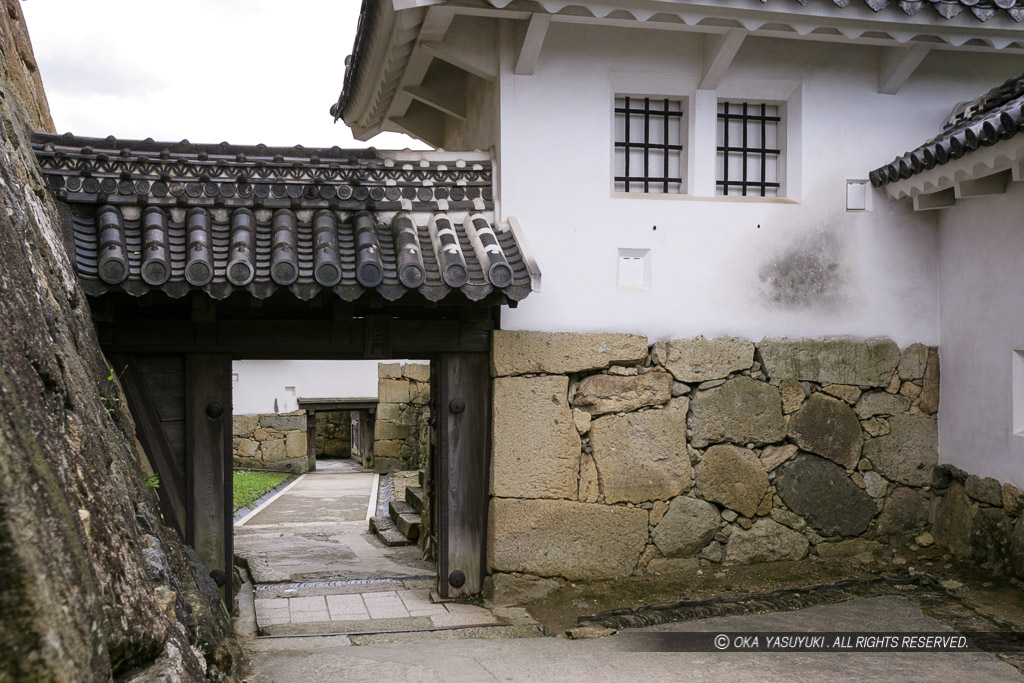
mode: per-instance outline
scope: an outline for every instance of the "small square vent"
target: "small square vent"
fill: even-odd
[[[617,276],[617,288],[622,290],[649,291],[651,287],[651,249],[635,249],[619,248],[618,253]]]

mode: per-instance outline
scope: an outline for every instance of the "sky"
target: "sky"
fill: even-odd
[[[192,142],[324,147],[426,148],[422,143],[404,135],[385,133],[367,142],[357,141],[343,122],[334,123],[329,111],[342,89],[345,58],[352,50],[361,0],[174,0],[22,0],[22,5],[57,131],[84,136],[177,141],[186,138]]]

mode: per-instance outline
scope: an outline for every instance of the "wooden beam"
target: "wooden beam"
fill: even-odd
[[[467,72],[487,80],[495,80],[498,75],[498,58],[495,22],[489,19],[460,17],[460,30],[452,32],[444,41],[424,41],[420,44],[423,50],[432,56],[445,61]]]
[[[443,41],[455,16],[454,8],[448,7],[433,6],[428,8],[426,16],[423,21],[420,29],[419,40],[426,42],[439,42]]]
[[[879,60],[878,79],[878,87],[879,93],[893,95],[898,92],[933,48],[927,45],[915,45],[910,47],[900,48],[890,48],[883,51]]]
[[[747,35],[747,31],[742,29],[732,29],[723,34],[704,34],[703,39],[703,73],[698,89],[703,90],[716,90],[721,82]]]
[[[450,82],[440,83],[427,83],[423,85],[406,87],[405,91],[414,99],[458,120],[465,120],[467,111],[467,96],[464,78],[460,84]]]
[[[515,75],[533,75],[551,20],[551,15],[534,13],[530,18],[516,57],[514,71]]]

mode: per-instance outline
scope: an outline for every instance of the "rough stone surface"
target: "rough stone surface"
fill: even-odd
[[[594,503],[601,501],[600,483],[597,468],[592,454],[583,453],[581,456],[578,498],[581,502]]]
[[[419,382],[429,383],[430,379],[430,365],[421,363],[406,363],[402,370],[402,376],[406,378]]]
[[[252,434],[259,424],[259,415],[232,415],[233,436],[238,437],[243,437]]]
[[[923,486],[930,484],[932,479],[932,471],[937,462],[937,423],[934,419],[905,415],[894,415],[889,421],[891,430],[889,434],[869,440],[864,444],[863,454],[872,462],[874,469],[887,478],[906,485]]]
[[[956,557],[966,559],[971,557],[971,534],[977,509],[971,502],[959,481],[953,481],[937,508],[933,528],[933,533],[938,544],[948,550]]]
[[[884,391],[872,391],[862,395],[855,408],[857,415],[860,419],[867,419],[877,415],[893,415],[906,412],[911,404],[911,400],[905,396],[897,394],[891,394]]]
[[[797,531],[801,531],[805,529],[807,525],[805,520],[796,514],[781,508],[773,508],[770,512],[770,517],[775,521]]]
[[[767,446],[761,451],[760,459],[765,471],[770,472],[783,463],[795,456],[799,449],[795,444],[785,444],[781,446]]]
[[[888,486],[888,482],[874,470],[865,472],[862,476],[865,490],[872,498],[880,498],[884,496]]]
[[[1009,551],[1010,569],[1017,578],[1024,579],[1024,513],[1016,519],[1014,531],[1011,539]]]
[[[896,487],[894,491],[886,498],[884,506],[878,519],[876,531],[877,535],[883,537],[906,533],[922,528],[928,522],[929,502],[925,497],[914,490],[906,487]]]
[[[766,338],[757,345],[767,374],[772,378],[782,379],[786,378],[823,383],[845,384],[863,386],[886,386],[900,359],[899,347],[892,340],[886,339],[859,340],[850,338],[834,338],[778,339]]]
[[[520,572],[546,577],[560,576],[571,580],[590,580],[620,577],[631,574],[644,550],[648,535],[648,513],[644,509],[551,500],[521,500],[493,498],[490,505],[488,520],[488,568],[496,572]]]
[[[821,458],[809,455],[800,455],[779,468],[775,481],[776,490],[786,505],[795,513],[805,518],[809,525],[824,536],[855,536],[864,532],[877,511],[876,503],[867,493],[855,485],[842,468]]]
[[[697,392],[692,402],[691,427],[693,431],[692,445],[700,448],[709,444],[727,441],[740,444],[753,443],[771,443],[781,440],[786,430],[779,391],[770,385],[744,377],[738,377],[710,390]]]
[[[691,339],[677,339],[667,342],[665,346],[665,357],[661,362],[672,374],[680,382],[701,382],[724,378],[733,372],[749,369],[753,365],[754,347],[753,342],[731,337],[720,337],[708,340],[701,336]]]
[[[937,349],[930,347],[924,375],[922,391],[918,399],[918,406],[922,412],[931,415],[938,411],[940,396],[940,372],[939,355]]]
[[[518,605],[544,598],[547,594],[560,587],[561,583],[557,580],[528,575],[517,575],[498,573],[486,577],[483,586],[483,596],[492,606],[507,606]]]
[[[663,555],[670,558],[694,556],[712,540],[720,525],[720,516],[717,508],[708,502],[684,496],[678,496],[671,501],[668,511],[651,532],[652,539]]]
[[[496,377],[530,373],[567,374],[607,368],[614,364],[630,365],[643,362],[648,352],[647,338],[638,335],[620,334],[554,333],[522,331],[498,330],[493,333],[492,346],[492,374]]]
[[[910,345],[903,350],[899,363],[897,367],[897,371],[902,379],[907,380],[923,379],[925,373],[929,351],[928,347],[922,344],[917,343]]]
[[[651,372],[643,375],[623,376],[601,374],[588,377],[581,382],[573,400],[574,406],[595,415],[617,412],[631,412],[643,407],[665,404],[672,396],[672,376],[664,372]]]
[[[1024,497],[1019,489],[1011,483],[1007,482],[1002,484],[1001,492],[1002,496],[1002,504],[1005,509],[1007,514],[1014,517],[1024,508]]]
[[[20,3],[8,0],[0,2],[0,322],[0,649],[0,681],[121,681],[131,673],[153,677],[157,667],[166,672],[166,680],[201,680],[239,673],[240,653],[223,610],[205,597],[196,576],[209,580],[205,569],[193,570],[179,537],[157,518],[157,494],[144,484],[151,471],[135,435],[136,429],[117,380],[100,351],[88,300],[77,282],[64,246],[62,217],[38,171],[29,140],[31,130],[53,131]],[[166,651],[178,653],[173,666],[157,664]],[[205,664],[192,651],[193,644],[206,650]],[[174,594],[173,612],[168,612],[168,591]]]
[[[666,500],[691,489],[691,465],[686,449],[686,417],[688,402],[687,398],[676,398],[664,409],[628,414],[622,417],[610,415],[596,419],[591,426],[591,440],[593,447],[593,455],[605,503]]]
[[[719,445],[708,449],[697,468],[695,480],[698,494],[704,499],[716,502],[747,517],[753,517],[768,487],[768,477],[756,454],[749,450],[735,446]]]
[[[290,431],[306,431],[306,416],[305,411],[296,411],[298,412],[287,414],[265,414],[259,416],[260,425],[264,428],[272,429],[283,432]]]
[[[994,478],[988,477],[983,478],[973,475],[969,475],[964,482],[965,491],[969,497],[975,500],[997,506],[1002,506],[1002,488],[1000,482]]]
[[[503,497],[532,498],[575,498],[578,491],[581,440],[573,422],[567,398],[568,378],[561,376],[528,378],[499,378],[494,381],[493,445],[491,487],[493,495]]]
[[[816,546],[816,550],[819,556],[823,558],[852,557],[865,553],[875,555],[879,555],[885,552],[884,546],[874,541],[858,538],[835,542],[826,542],[820,543]]]
[[[592,417],[590,413],[583,410],[573,409],[572,413],[575,426],[581,435],[587,433],[590,429],[592,421]]]
[[[738,529],[730,537],[726,546],[726,562],[730,564],[746,564],[751,563],[790,560],[799,560],[806,556],[810,543],[804,535],[768,518],[761,518],[754,522],[750,529]]]
[[[821,391],[852,405],[856,403],[862,393],[860,388],[852,385],[830,384],[826,384],[821,387]]]
[[[787,379],[782,379],[779,386],[782,403],[783,413],[790,414],[799,409],[806,397],[806,395],[803,384],[797,380]]]
[[[792,416],[789,426],[789,435],[802,449],[822,456],[846,468],[853,468],[859,459],[863,441],[861,426],[853,409],[843,402],[820,393],[816,393],[811,395],[799,410]]]

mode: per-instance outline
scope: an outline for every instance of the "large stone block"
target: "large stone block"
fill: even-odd
[[[259,415],[232,415],[233,436],[238,437],[250,437],[259,424]]]
[[[406,378],[420,382],[429,382],[430,378],[430,364],[413,363],[409,363],[404,366],[402,374]]]
[[[741,444],[752,442],[761,444],[779,441],[786,435],[786,424],[782,412],[781,399],[778,389],[768,384],[745,377],[737,377],[709,390],[697,392],[692,404],[693,445],[699,448],[711,444],[725,441]]]
[[[384,379],[401,379],[403,376],[403,368],[401,363],[378,363],[378,377]]]
[[[672,500],[666,513],[652,531],[652,539],[662,554],[669,558],[694,556],[712,540],[721,525],[721,517],[717,508],[708,502],[684,496],[678,496]]]
[[[493,333],[492,350],[492,373],[495,377],[531,373],[566,374],[606,368],[613,364],[637,364],[646,358],[648,350],[646,337],[626,334],[578,333],[558,333],[500,330]]]
[[[900,359],[900,350],[893,340],[885,339],[858,340],[851,338],[810,338],[796,339],[766,338],[757,345],[767,373],[773,379],[787,378],[807,381],[864,386],[883,386],[887,385]]]
[[[905,487],[897,487],[886,499],[877,524],[877,535],[881,537],[890,536],[911,532],[924,527],[928,520],[929,502],[926,498],[913,489]]]
[[[720,337],[709,340],[701,336],[691,339],[675,339],[658,345],[661,364],[668,369],[677,380],[683,382],[700,382],[724,378],[733,372],[749,369],[753,365],[754,346],[752,342],[732,337]]]
[[[409,437],[414,431],[410,426],[396,423],[391,421],[377,420],[374,426],[374,436],[375,440],[403,440]]]
[[[875,470],[889,479],[909,486],[924,486],[931,483],[933,469],[937,463],[937,423],[934,419],[905,415],[896,415],[889,419],[890,433],[870,440],[863,445],[863,453],[871,462]]]
[[[919,397],[919,408],[928,415],[933,414],[938,411],[940,395],[940,368],[938,350],[930,347],[924,375],[922,392]]]
[[[606,503],[639,502],[669,499],[691,488],[691,465],[686,449],[686,417],[688,402],[686,398],[677,398],[665,409],[639,412],[620,417],[609,415],[595,420],[591,426],[593,457]]]
[[[696,477],[695,481],[698,495],[707,500],[716,502],[747,517],[754,517],[769,484],[768,476],[756,454],[749,450],[735,446],[720,445],[709,448],[696,468]]]
[[[857,415],[860,419],[866,419],[878,415],[894,415],[906,412],[911,404],[911,399],[903,395],[889,393],[885,391],[874,391],[863,394],[857,403],[855,408]]]
[[[287,460],[288,457],[285,439],[269,439],[261,443],[260,448],[262,463],[269,464]]]
[[[285,448],[287,456],[290,459],[303,457],[307,456],[308,445],[306,433],[302,432],[290,433],[285,436]]]
[[[810,543],[804,535],[768,518],[760,518],[748,529],[737,529],[730,535],[726,548],[726,563],[735,564],[791,560],[799,560],[806,556]]]
[[[1024,514],[1021,514],[1016,520],[1013,534],[1011,538],[1009,550],[1009,559],[1010,569],[1017,578],[1024,579]]]
[[[488,522],[488,567],[491,572],[520,572],[547,577],[558,576],[576,580],[606,579],[630,575],[637,564],[648,540],[648,513],[644,509],[551,500],[522,500],[495,498],[490,503]]]
[[[235,439],[234,445],[236,453],[241,457],[248,459],[256,459],[260,444],[253,440],[245,438]]]
[[[485,578],[483,586],[483,597],[493,606],[506,606],[519,605],[542,599],[549,593],[559,588],[561,584],[558,580],[538,577],[529,575],[517,575],[498,573]]]
[[[914,380],[923,378],[925,371],[929,352],[928,347],[922,344],[912,344],[903,350],[901,356],[897,369],[898,373],[903,380]]]
[[[789,426],[789,435],[802,449],[822,456],[848,469],[853,468],[859,459],[863,441],[860,423],[853,409],[844,402],[827,396],[821,393],[814,393],[792,417]]]
[[[563,376],[528,378],[513,377],[496,379],[494,383],[494,407],[491,491],[494,496],[518,498],[558,498],[575,499],[577,495],[581,446],[580,438],[573,421],[568,401],[568,378]]]
[[[777,493],[792,511],[805,518],[809,525],[824,536],[856,536],[866,531],[877,510],[875,501],[854,483],[842,468],[817,456],[803,454],[778,468],[775,483]]]
[[[301,431],[305,432],[307,419],[306,415],[304,411],[287,414],[268,414],[259,416],[259,420],[262,427],[273,429],[283,432],[288,431]]]
[[[378,401],[381,403],[408,403],[410,399],[410,384],[408,380],[400,379],[380,379],[378,383]]]
[[[672,396],[672,376],[665,372],[651,372],[643,375],[623,376],[601,374],[588,377],[581,382],[573,401],[574,406],[587,411],[593,415],[617,412],[630,412],[642,407],[661,405],[669,401]]]

